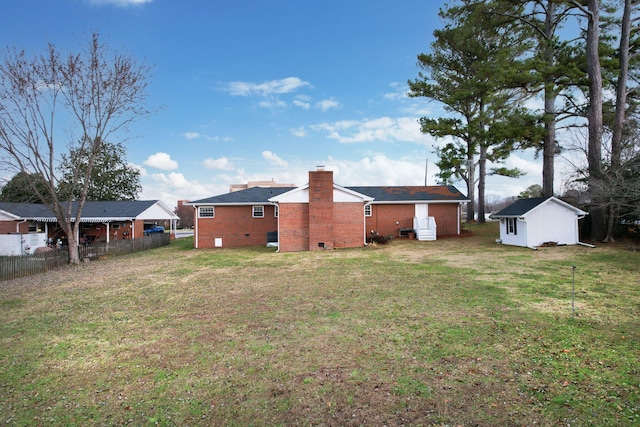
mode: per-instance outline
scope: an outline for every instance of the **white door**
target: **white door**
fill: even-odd
[[[428,204],[415,204],[415,217],[420,218],[428,218]]]

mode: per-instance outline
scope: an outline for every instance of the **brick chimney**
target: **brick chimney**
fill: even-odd
[[[334,219],[333,215],[334,211],[333,200],[333,171],[324,171],[324,167],[319,166],[317,170],[309,172],[309,250],[321,250],[334,248]]]

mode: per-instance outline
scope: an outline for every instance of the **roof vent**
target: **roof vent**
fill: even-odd
[[[324,165],[318,165],[317,167],[317,171],[324,171],[325,167]]]

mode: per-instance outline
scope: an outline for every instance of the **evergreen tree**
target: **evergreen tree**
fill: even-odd
[[[4,202],[25,203],[42,203],[43,198],[47,200],[47,191],[44,179],[41,175],[35,174],[30,174],[26,172],[19,172],[3,186],[0,195],[0,201]]]
[[[140,171],[126,163],[125,150],[123,144],[113,144],[105,142],[96,157],[91,172],[88,182],[88,187],[86,195],[86,200],[105,201],[136,200],[141,190]],[[80,198],[85,182],[84,177],[76,172],[87,169],[89,158],[82,148],[77,148],[62,156],[60,167],[61,176],[58,191],[59,196],[66,199],[71,198],[76,199]]]
[[[417,80],[409,81],[410,97],[423,96],[441,103],[449,116],[436,119],[424,117],[420,119],[422,131],[439,138],[452,137],[453,141],[436,150],[439,156],[438,164],[441,181],[448,182],[453,178],[463,179],[467,186],[467,194],[472,203],[467,210],[467,221],[476,218],[473,203],[475,199],[476,169],[478,165],[479,219],[484,220],[484,193],[486,174],[486,161],[501,162],[515,149],[523,148],[534,141],[539,133],[535,121],[528,112],[519,106],[523,93],[513,88],[510,83],[519,70],[521,55],[530,47],[520,33],[511,31],[508,18],[492,13],[484,1],[462,1],[460,6],[451,6],[441,10],[439,15],[447,21],[444,28],[434,32],[435,40],[432,44],[432,53],[418,55],[419,65],[422,69]],[[496,168],[492,172],[509,176],[519,176],[521,171]]]

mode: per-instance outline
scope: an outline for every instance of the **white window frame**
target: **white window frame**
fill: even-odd
[[[279,215],[279,205],[274,205],[274,217],[276,217],[276,219]]]
[[[252,206],[252,217],[255,218],[264,218],[265,216],[265,210],[263,205],[254,205],[256,206]]]
[[[201,218],[214,218],[215,216],[215,207],[213,206],[202,206],[198,207],[198,217]]]
[[[372,215],[372,205],[370,204],[366,204],[368,205],[364,205],[364,211],[365,217],[371,217]]]
[[[517,223],[518,219],[516,218],[507,218],[506,221],[506,233],[508,234],[517,235]]]

